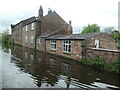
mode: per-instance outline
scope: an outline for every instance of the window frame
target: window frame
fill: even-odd
[[[31,44],[35,43],[34,42],[34,36],[31,36]]]
[[[26,35],[25,39],[25,43],[26,43],[28,42],[27,38],[28,39]]]
[[[35,31],[34,30],[35,23],[33,23],[35,22],[31,23],[31,31]]]
[[[38,44],[41,44],[41,38],[38,39]]]
[[[63,48],[62,48],[64,53],[71,53],[71,40],[64,40],[63,43]]]
[[[28,54],[29,53],[25,52],[25,58],[27,58]]]
[[[50,50],[56,50],[56,40],[51,40],[50,43]]]
[[[25,30],[27,33],[28,29],[28,25],[25,26]]]

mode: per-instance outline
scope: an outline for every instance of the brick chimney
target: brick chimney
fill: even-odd
[[[73,32],[71,22],[70,20],[68,26],[66,33],[68,34],[66,35],[71,35]]]
[[[43,17],[43,9],[41,5],[38,12],[38,16],[39,18]]]

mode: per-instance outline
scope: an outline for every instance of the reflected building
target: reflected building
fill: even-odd
[[[13,46],[11,52],[12,53],[11,62],[15,64],[19,69],[21,71],[29,74],[33,76],[30,78],[33,78],[35,82],[34,83],[39,87],[43,87],[43,86],[45,83],[47,88],[47,86],[56,87],[58,86],[56,85],[66,88],[77,88],[75,87],[82,88],[92,88],[99,87],[94,83],[101,83],[106,85],[117,86],[115,87],[120,87],[119,81],[120,83],[119,75],[114,74],[103,71],[93,68],[89,66],[83,65],[78,61],[73,60],[66,58],[55,56],[42,52],[27,48],[18,46]]]

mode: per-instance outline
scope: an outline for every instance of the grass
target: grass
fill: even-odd
[[[104,70],[116,72],[120,72],[120,55],[116,57],[118,58],[112,63],[106,63],[104,59],[98,56],[96,56],[92,59],[83,58],[81,61],[84,65],[85,64],[91,65],[97,68]]]

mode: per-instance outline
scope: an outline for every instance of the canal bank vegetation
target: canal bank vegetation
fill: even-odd
[[[9,30],[8,29],[6,30],[2,33],[2,44],[7,44],[7,45],[11,44],[10,35],[9,34]]]
[[[2,49],[7,52],[8,52],[8,50],[10,47],[12,43],[10,37],[9,33],[9,29],[5,30],[2,34],[0,40],[1,38],[2,45]]]
[[[120,73],[120,56],[117,56],[117,59],[112,63],[106,63],[104,59],[98,56],[96,56],[92,59],[85,58],[81,59],[81,61],[83,64],[87,64],[95,67],[100,69],[109,71],[114,72]]]

